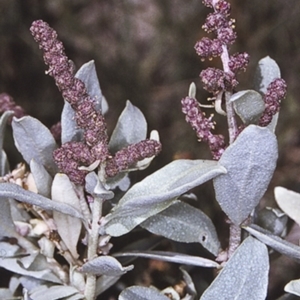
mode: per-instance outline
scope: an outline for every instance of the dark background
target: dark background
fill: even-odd
[[[58,33],[65,46],[68,57],[73,60],[78,68],[87,61],[94,59],[103,93],[107,98],[110,108],[107,118],[109,132],[113,130],[118,117],[128,99],[142,110],[149,124],[149,130],[155,129],[159,131],[164,150],[148,170],[133,176],[133,180],[137,180],[176,158],[211,158],[207,146],[198,142],[191,128],[185,123],[180,104],[181,98],[187,95],[189,85],[193,80],[197,85],[197,99],[204,104],[209,94],[203,91],[198,76],[200,71],[208,66],[220,66],[219,59],[202,63],[193,48],[196,41],[205,35],[201,27],[209,10],[203,6],[200,0],[126,0],[75,0],[71,1],[51,0],[0,0],[0,93],[5,92],[10,94],[16,102],[24,107],[27,113],[39,119],[49,127],[59,121],[63,100],[51,77],[45,75],[46,67],[43,62],[41,52],[28,31],[33,20],[42,19],[50,24]],[[239,90],[252,88],[252,79],[257,61],[267,55],[276,60],[288,85],[288,96],[283,102],[277,131],[280,149],[277,170],[262,204],[274,206],[273,195],[274,186],[281,185],[300,192],[300,137],[299,124],[300,102],[299,96],[300,52],[300,2],[296,0],[232,0],[232,18],[236,19],[236,28],[238,39],[231,49],[231,53],[247,51],[250,55],[251,61],[247,72],[239,75],[240,83]],[[195,190],[201,200],[199,206],[215,220],[223,217],[213,199],[213,195],[209,183],[203,188]],[[10,145],[9,136],[6,145],[9,158],[13,167],[21,159]],[[226,134],[226,120],[222,117],[216,116],[216,132]]]

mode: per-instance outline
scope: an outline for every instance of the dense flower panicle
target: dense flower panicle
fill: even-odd
[[[280,103],[286,96],[287,87],[286,83],[283,79],[279,78],[277,78],[270,83],[264,96],[265,105],[265,109],[264,112],[259,121],[259,125],[262,126],[267,126],[272,121],[272,117],[279,111],[280,107]]]
[[[233,89],[233,88],[237,86],[238,82],[234,76],[219,69],[213,68],[210,67],[200,72],[200,78],[203,84],[205,89],[209,92],[213,93],[214,95],[220,92],[221,91],[229,91]]]
[[[134,144],[122,149],[115,154],[115,156],[108,160],[106,166],[106,174],[110,177],[114,176],[120,172],[126,170],[145,158],[147,158],[158,155],[161,150],[161,143],[155,140],[147,139],[135,144]]]
[[[54,159],[60,170],[69,176],[70,180],[77,184],[83,184],[88,171],[84,170],[79,170],[80,167],[87,167],[96,162],[107,164],[107,176],[114,176],[141,160],[158,154],[161,148],[161,143],[151,140],[146,140],[121,150],[113,157],[109,154],[108,145],[107,126],[101,111],[95,108],[95,102],[88,94],[84,83],[74,75],[74,65],[67,57],[64,51],[63,44],[57,40],[57,34],[46,22],[39,20],[32,23],[30,30],[35,40],[43,51],[45,63],[50,67],[46,73],[53,77],[59,89],[62,93],[64,99],[70,103],[75,112],[75,119],[78,126],[84,131],[83,135],[84,139],[82,142],[69,142],[64,144],[53,153]]]
[[[211,0],[202,0],[202,3],[207,7],[212,8],[213,6],[213,1]]]
[[[245,53],[235,53],[234,55],[230,56],[229,67],[232,72],[237,73],[241,71],[245,71],[249,63],[249,61],[250,57],[248,53],[244,52]]]
[[[5,93],[1,93],[0,96],[0,113],[2,113],[6,111],[13,111],[15,117],[20,118],[24,116],[26,114],[23,108],[15,103],[12,97],[9,95]]]
[[[204,141],[208,143],[214,159],[219,159],[223,152],[225,148],[225,143],[223,135],[215,135],[211,133],[211,130],[214,129],[214,123],[212,120],[212,116],[206,118],[204,113],[201,110],[199,104],[196,99],[190,97],[186,97],[181,100],[182,106],[182,111],[186,116],[186,120],[196,132],[196,134],[200,141]]]
[[[78,142],[67,142],[53,152],[53,156],[56,163],[61,171],[68,175],[71,181],[77,184],[82,184],[87,173],[87,171],[77,169],[81,166],[88,166],[93,163],[94,159],[91,154],[89,147],[82,143]]]
[[[210,58],[221,55],[222,51],[222,44],[218,39],[212,40],[206,37],[205,37],[203,38],[195,44],[194,48],[195,48],[197,54],[202,58]]]

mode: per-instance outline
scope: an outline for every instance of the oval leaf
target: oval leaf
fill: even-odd
[[[0,237],[9,236],[13,237],[17,235],[13,221],[11,215],[10,203],[7,198],[3,197],[0,197]]]
[[[148,218],[167,208],[177,197],[195,187],[221,174],[226,173],[226,169],[218,164],[216,161],[200,160],[176,160],[167,165],[133,186],[123,197],[119,202],[117,206],[113,209],[112,213],[106,216],[103,221],[106,233],[116,237],[127,233]]]
[[[74,258],[78,259],[77,246],[81,230],[82,223],[80,219],[68,216],[60,212],[54,211],[53,214],[53,218],[57,227],[58,232],[60,236],[64,242]],[[51,192],[53,201],[60,203],[68,204],[75,209],[80,207],[79,200],[67,175],[63,174],[57,174],[53,181],[52,188]]]
[[[278,252],[284,255],[286,255],[290,257],[295,259],[300,262],[300,247],[296,245],[286,241],[281,238],[262,228],[254,224],[251,224],[253,225],[243,227],[243,228],[262,242],[269,246]]]
[[[292,219],[299,225],[300,225],[300,194],[284,188],[282,187],[276,187],[274,190],[275,195],[275,199],[278,205],[281,209],[283,211]]]
[[[65,100],[64,105],[61,117],[61,140],[62,144],[72,141],[76,141],[78,142],[83,140],[83,130],[80,128],[78,126],[75,119],[75,113],[73,109],[70,104],[66,101]]]
[[[257,92],[253,90],[244,90],[246,91],[241,91],[234,94],[232,96],[229,101],[232,102],[236,113],[246,125],[256,123],[265,109],[265,103],[260,93]]]
[[[82,214],[78,210],[67,204],[63,203],[58,203],[40,195],[26,190],[19,186],[15,184],[11,183],[0,183],[0,201],[8,201],[2,199],[6,198],[12,198],[18,201],[38,206],[46,210],[52,210],[56,211],[78,218],[83,219]]]
[[[32,300],[38,300],[42,299],[55,300],[70,296],[79,292],[76,288],[69,286],[61,285],[57,285],[55,286],[49,286],[51,287],[44,286],[40,286],[34,289],[29,292],[29,295]]]
[[[30,169],[32,173],[34,180],[35,184],[39,194],[48,198],[50,198],[51,194],[51,187],[53,179],[42,165],[38,164],[35,160],[31,160],[30,165]]]
[[[201,243],[205,248],[216,256],[219,251],[220,245],[215,228],[209,217],[205,215],[202,211],[183,202],[176,202],[161,212],[149,218],[140,225],[149,231],[157,235],[161,235],[169,239],[180,242],[191,243]]]
[[[33,159],[38,163],[44,166],[49,173],[53,176],[57,171],[57,167],[53,159],[53,152],[57,147],[54,139],[51,133],[48,128],[44,126],[41,122],[34,118],[29,116],[26,116],[19,119],[13,118],[12,124],[13,132],[13,137],[17,148],[27,163],[30,164],[30,161]]]
[[[77,72],[75,76],[77,78],[84,82],[87,91],[91,98],[94,100],[95,104],[95,108],[96,110],[100,110],[104,114],[106,113],[108,109],[108,105],[105,98],[103,97],[98,78],[96,71],[94,59],[82,65],[81,67]]]
[[[255,74],[254,80],[254,84],[255,90],[256,90],[264,94],[266,93],[268,85],[275,79],[281,77],[281,75],[279,67],[275,61],[276,60],[274,60],[268,56],[265,57],[258,62],[258,65]]]
[[[155,300],[168,300],[171,299],[161,293],[157,290],[153,288],[144,287],[140,286],[132,286],[128,288],[127,288],[120,293],[118,300]]]
[[[115,153],[121,149],[130,145],[141,141],[145,139],[147,134],[147,123],[145,118],[142,112],[128,100],[127,99],[126,105],[118,120],[117,124],[112,134],[109,145],[110,150]]]
[[[237,138],[234,143],[227,148],[218,162],[227,169],[227,174],[221,175],[214,179],[214,187],[217,199],[222,209],[237,226],[246,219],[259,202],[266,190],[271,179],[276,166],[276,162],[278,155],[276,136],[268,129],[253,125],[248,125]]]
[[[267,293],[268,282],[269,260],[267,247],[262,243],[251,237],[248,237],[238,248],[206,291],[202,294],[201,300],[215,300],[220,298],[225,299],[245,300],[246,299],[264,300]]]
[[[118,276],[122,275],[129,271],[133,269],[133,265],[130,265],[126,267],[124,267],[120,264],[118,260],[111,256],[100,256],[96,258],[89,261],[81,266],[78,270],[85,273],[96,275]]]
[[[179,253],[163,251],[130,251],[132,252],[127,252],[115,253],[114,256],[117,257],[127,257],[125,256],[141,257],[169,262],[195,266],[211,268],[219,268],[220,266],[217,262],[204,258],[200,257],[183,254]]]
[[[296,279],[298,280],[293,280],[289,282],[289,283],[285,285],[284,290],[284,291],[295,295],[300,296],[300,279]]]

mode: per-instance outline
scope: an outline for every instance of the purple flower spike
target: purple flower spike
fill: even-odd
[[[182,106],[182,111],[186,116],[186,120],[196,132],[196,134],[200,141],[204,141],[208,143],[214,159],[219,159],[224,151],[225,147],[225,143],[223,135],[215,135],[211,133],[211,130],[214,129],[214,123],[212,120],[212,116],[206,118],[204,113],[201,110],[199,104],[196,99],[190,97],[186,97],[181,100]]]

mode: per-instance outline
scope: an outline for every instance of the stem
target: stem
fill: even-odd
[[[229,102],[230,98],[232,94],[231,92],[225,92],[226,110],[227,115],[227,119],[229,135],[229,144],[232,144],[237,136],[238,134],[238,130],[234,111],[233,104]]]
[[[92,220],[91,229],[89,233],[88,242],[88,250],[87,259],[90,260],[96,257],[97,255],[97,251],[99,239],[99,227],[100,229],[99,221],[102,215],[102,208],[103,200],[99,198],[95,197],[94,199],[92,211]],[[96,275],[88,274],[87,275],[85,290],[85,299],[88,300],[94,300],[95,298],[96,286]]]
[[[228,257],[228,259],[230,258],[235,251],[239,246],[241,242],[241,229],[239,225],[236,225],[231,222],[230,225],[229,229],[230,233],[229,240]]]

